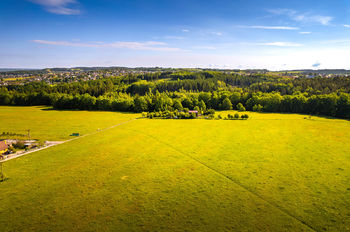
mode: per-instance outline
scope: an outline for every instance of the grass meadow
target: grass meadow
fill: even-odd
[[[292,114],[266,114],[249,112],[249,120],[164,120],[138,119],[123,125],[6,162],[4,168],[7,181],[0,183],[0,231],[350,231],[350,121],[315,117],[306,120],[304,115]],[[33,128],[37,128],[37,137],[57,139],[64,139],[67,131],[76,129],[75,124],[80,125],[87,132],[133,118],[138,115],[107,112],[58,111],[46,111],[39,107],[16,107],[16,111],[22,112],[22,118],[13,118],[11,107],[0,107],[0,130],[12,130],[11,126],[19,128],[27,124],[23,121],[33,122]],[[55,118],[57,123],[49,126],[40,125],[42,119]],[[70,117],[70,123],[61,123],[62,117]],[[3,126],[3,118],[11,122]],[[223,116],[231,112],[220,112]]]
[[[3,132],[9,132],[26,135],[28,134],[27,130],[30,129],[30,135],[32,139],[48,140],[52,141],[59,140],[65,140],[69,139],[72,133],[77,132],[82,135],[94,132],[99,129],[103,129],[122,122],[138,117],[138,114],[130,114],[114,112],[86,111],[58,111],[54,110],[50,107],[43,107],[39,106],[29,107],[16,107],[0,106],[0,134]]]

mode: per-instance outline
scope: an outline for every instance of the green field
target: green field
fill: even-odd
[[[6,162],[4,168],[7,180],[0,184],[0,231],[314,231],[350,231],[350,121],[317,117],[306,119],[304,115],[282,114],[262,114],[249,112],[250,119],[245,121],[207,120],[162,120],[138,119],[111,129],[107,130]],[[56,111],[35,107],[0,107],[0,130],[12,130],[11,126],[18,129],[24,127],[30,120],[38,138],[65,139],[68,131],[76,130],[75,123],[86,133],[96,132],[96,128],[106,128],[139,115],[108,112]],[[41,125],[42,121],[51,119],[58,123],[47,126]],[[21,112],[21,119],[13,117],[14,112]],[[67,117],[71,119],[69,123],[62,123]],[[229,112],[220,112],[223,116]]]
[[[28,134],[27,130],[29,129],[31,138],[35,139],[55,141],[56,140],[66,140],[70,138],[70,134],[76,132],[82,135],[94,132],[99,129],[103,129],[111,126],[140,116],[137,114],[131,114],[112,112],[101,112],[97,111],[93,112],[83,111],[55,111],[48,107],[41,107],[37,106],[33,107],[10,107],[0,106],[0,134],[3,132],[9,132],[26,135]]]

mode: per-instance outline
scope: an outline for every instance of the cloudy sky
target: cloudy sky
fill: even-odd
[[[88,66],[145,66],[227,68],[265,68],[273,70],[316,68],[350,68],[349,56],[350,52],[350,0],[296,0],[290,1],[268,0],[116,0],[0,0],[0,68],[34,68]]]

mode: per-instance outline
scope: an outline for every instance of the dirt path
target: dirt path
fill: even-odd
[[[6,158],[2,160],[0,160],[0,164],[2,162],[6,162],[6,161],[20,157],[31,153],[46,149],[53,146],[67,142],[65,141],[60,141],[60,143],[53,143],[44,147],[39,148],[35,149],[33,149],[17,154],[9,155],[8,158]]]
[[[41,148],[29,150],[29,151],[18,154],[14,154],[9,156],[9,157],[2,160],[0,160],[0,163],[5,162],[9,160],[17,158],[28,154],[46,149],[51,147],[54,146],[65,143],[82,138],[88,136],[103,132],[104,131],[115,128],[116,127],[133,121],[137,119],[132,119],[127,121],[102,129],[88,134],[87,134],[74,138],[68,140],[62,141],[49,141],[47,146]]]

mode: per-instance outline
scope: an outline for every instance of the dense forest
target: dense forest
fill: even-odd
[[[303,113],[330,116],[350,119],[350,77],[345,76],[305,78],[290,78],[267,74],[249,74],[219,71],[189,71],[179,70],[140,74],[128,74],[120,76],[88,81],[83,81],[68,83],[58,83],[54,85],[50,85],[44,82],[32,82],[27,84],[2,86],[0,90],[0,105],[50,105],[57,109],[105,110],[118,111],[151,112],[170,110],[181,110],[185,108],[191,109],[198,108],[203,110],[210,109],[221,110],[238,109],[242,108],[253,111]]]

